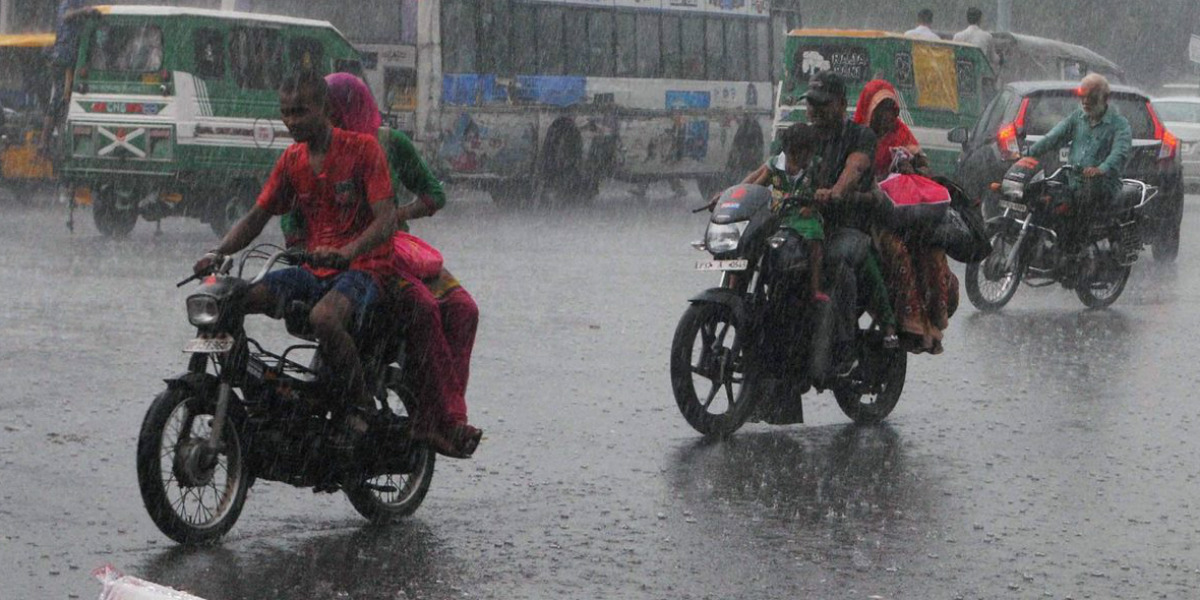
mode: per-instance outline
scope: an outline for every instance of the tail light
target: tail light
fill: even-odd
[[[1161,161],[1171,161],[1179,156],[1179,141],[1176,136],[1166,129],[1153,107],[1148,101],[1146,106],[1152,120],[1154,128],[1154,137],[1161,142],[1157,158]]]
[[[1027,110],[1030,102],[1029,98],[1024,98],[1021,103],[1015,120],[1001,127],[997,133],[997,143],[1001,152],[1004,156],[1008,156],[1019,153],[1018,138],[1024,133]]]

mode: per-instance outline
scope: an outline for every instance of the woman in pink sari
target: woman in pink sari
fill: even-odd
[[[899,323],[901,344],[911,352],[938,354],[942,352],[943,331],[958,305],[958,281],[949,268],[944,250],[923,245],[917,240],[908,240],[882,227],[877,227],[873,236],[881,257],[885,280],[895,299],[895,313]],[[895,170],[908,173],[919,167],[922,158],[919,143],[908,127],[900,118],[900,99],[894,87],[886,81],[874,80],[867,83],[859,98],[854,116],[855,122],[870,127],[877,135],[877,149],[873,163],[876,180],[886,179]],[[895,148],[901,148],[914,160],[893,162]]]
[[[478,323],[478,308],[472,297],[446,269],[442,268],[438,274],[424,279],[419,274],[408,272],[398,283],[398,306],[407,324],[409,369],[415,374],[418,400],[424,406],[438,407],[425,415],[417,415],[413,433],[443,455],[459,458],[470,457],[481,440],[482,431],[468,424],[465,396],[469,375],[469,365]],[[349,73],[334,73],[326,77],[329,90],[331,120],[336,127],[378,137],[387,157],[395,190],[407,189],[417,197],[414,201],[397,206],[398,229],[408,232],[408,220],[430,216],[445,205],[445,194],[440,183],[420,157],[412,143],[403,133],[381,126],[380,112],[370,90],[361,79]]]

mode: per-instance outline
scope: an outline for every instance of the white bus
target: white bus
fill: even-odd
[[[404,28],[412,43],[388,48],[364,48],[366,73],[392,122],[409,131],[439,175],[448,181],[474,184],[492,191],[494,197],[521,200],[549,192],[569,202],[590,200],[602,180],[646,181],[665,178],[696,178],[705,194],[729,183],[764,160],[772,118],[773,89],[784,31],[795,24],[794,13],[773,15],[767,0],[423,0],[407,4],[416,26]]]

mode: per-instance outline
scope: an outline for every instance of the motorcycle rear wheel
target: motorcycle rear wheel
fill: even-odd
[[[713,303],[699,303],[689,306],[679,321],[672,344],[670,365],[672,388],[679,409],[687,422],[697,431],[706,436],[731,434],[745,423],[753,410],[750,378],[747,374],[747,363],[744,350],[746,332],[730,307]],[[725,410],[718,412],[711,410],[718,399]]]
[[[1131,266],[1112,265],[1100,265],[1094,277],[1077,285],[1075,290],[1077,296],[1084,305],[1091,309],[1102,309],[1111,306],[1121,295],[1126,285],[1131,272]]]
[[[1001,266],[1012,246],[1013,240],[1007,239],[1003,232],[992,235],[991,242],[994,250],[990,256],[982,261],[967,264],[965,274],[967,295],[972,304],[981,311],[990,312],[1003,308],[1014,296],[1020,284],[1024,268],[1019,253],[1015,260],[1016,264],[1010,265],[1006,269]]]
[[[903,349],[883,349],[882,335],[872,332],[865,335],[858,348],[858,361],[848,376],[837,381],[831,388],[842,411],[858,425],[866,425],[880,423],[893,411],[901,396],[906,378],[907,364],[907,354]]]
[[[137,445],[137,475],[142,498],[151,519],[165,535],[182,545],[199,545],[214,543],[233,527],[241,513],[252,479],[244,461],[244,449],[233,420],[229,418],[223,430],[223,450],[214,456],[207,455],[204,448],[211,432],[211,423],[215,407],[215,388],[211,394],[197,395],[193,389],[180,387],[166,390],[155,398],[143,421]]]
[[[365,518],[375,524],[385,524],[395,522],[414,513],[422,503],[431,485],[435,465],[436,453],[425,444],[419,444],[410,449],[411,454],[408,463],[413,468],[408,472],[400,472],[408,469],[385,469],[386,472],[375,472],[355,486],[346,486],[343,491],[355,509]],[[402,388],[390,391],[389,405],[395,410],[415,405],[410,394]]]

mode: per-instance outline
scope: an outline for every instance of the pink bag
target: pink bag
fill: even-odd
[[[396,265],[401,272],[414,276],[420,279],[430,279],[438,276],[443,268],[443,258],[440,252],[432,246],[420,238],[407,232],[398,231],[394,234],[392,242],[395,254]]]
[[[924,226],[933,226],[940,223],[950,203],[950,193],[945,187],[926,177],[914,174],[893,174],[878,185],[892,201],[891,221],[889,225],[894,229],[903,229]]]

